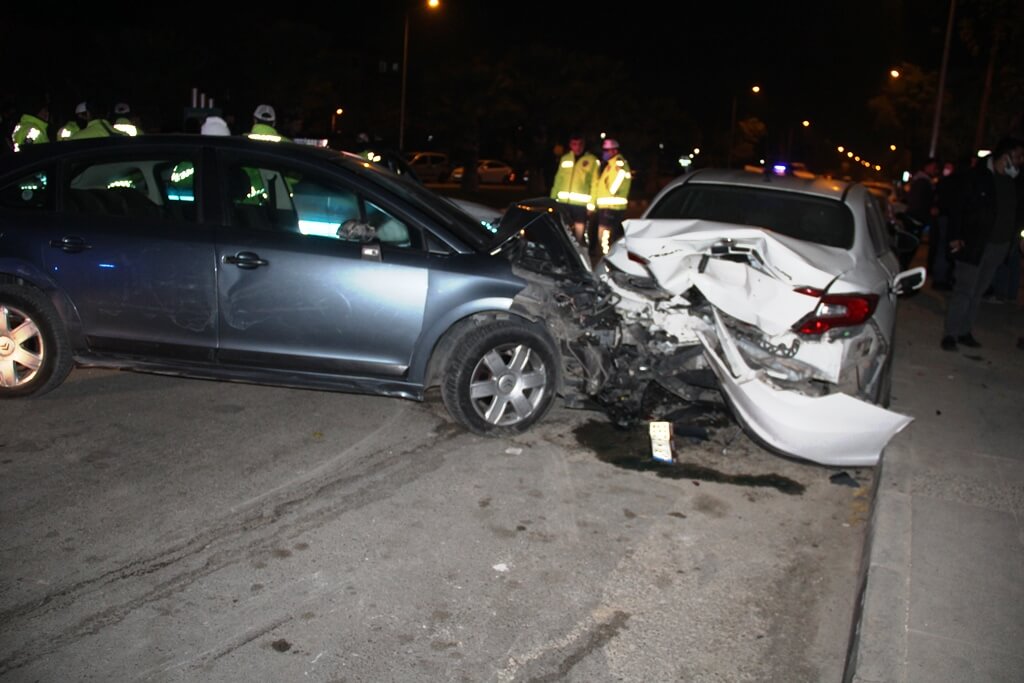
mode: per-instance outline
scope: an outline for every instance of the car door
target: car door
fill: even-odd
[[[400,376],[406,371],[422,327],[428,287],[428,258],[421,233],[363,192],[328,172],[291,167],[274,159],[237,156],[223,159],[226,217],[217,241],[220,358],[221,363],[347,375]]]
[[[891,338],[895,323],[895,312],[898,296],[894,285],[899,272],[899,259],[893,250],[891,240],[888,236],[885,219],[877,202],[869,193],[865,192],[864,206],[867,230],[867,236],[874,259],[865,259],[865,268],[875,275],[874,291],[879,295],[879,302],[874,315],[887,339]]]
[[[197,147],[163,151],[135,151],[76,158],[64,164],[57,210],[60,220],[51,226],[41,257],[45,271],[67,295],[79,317],[91,351],[123,353],[148,357],[211,359],[216,341],[216,286],[212,228],[198,219],[198,195],[192,191],[197,174]]]

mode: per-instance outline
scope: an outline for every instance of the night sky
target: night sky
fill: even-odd
[[[44,20],[11,9],[2,28],[6,86],[3,99],[17,101],[43,89],[53,102],[56,119],[93,93],[112,102],[131,97],[136,110],[154,119],[178,120],[194,86],[211,93],[244,120],[255,104],[285,93],[284,86],[313,64],[335,61],[341,74],[354,53],[367,62],[377,59],[395,66],[401,59],[404,16],[410,17],[409,70],[410,106],[422,107],[424,74],[455,60],[495,60],[533,46],[552,46],[572,54],[599,55],[620,63],[640,92],[672,97],[694,122],[711,131],[729,120],[732,97],[738,94],[738,115],[759,114],[764,118],[811,119],[821,136],[855,145],[873,145],[866,102],[884,85],[889,68],[906,60],[936,71],[940,65],[949,4],[939,0],[909,0],[870,3],[766,2],[675,3],[635,1],[609,6],[590,3],[528,2],[504,3],[443,0],[441,9],[428,14],[419,2],[343,2],[324,10],[286,4],[271,6],[217,5],[233,17],[228,22],[209,18],[201,6],[139,5],[95,13],[83,3],[69,17]],[[757,102],[747,101],[746,90],[755,82],[765,89]],[[341,85],[333,100],[357,100]],[[607,97],[607,107],[616,107],[615,95]]]

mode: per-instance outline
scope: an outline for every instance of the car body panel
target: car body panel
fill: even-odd
[[[792,391],[782,391],[759,379],[758,371],[746,364],[730,333],[716,312],[716,330],[724,350],[724,358],[714,351],[715,343],[698,331],[706,355],[732,407],[745,427],[760,440],[775,450],[803,459],[831,466],[872,466],[877,464],[881,452],[892,437],[911,422],[911,418],[840,393],[817,397],[808,396]]]

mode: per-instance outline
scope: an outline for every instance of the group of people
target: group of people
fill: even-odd
[[[115,117],[112,123],[107,117],[106,110],[99,105],[86,101],[81,102],[75,107],[74,118],[66,122],[51,136],[49,103],[40,100],[28,109],[14,125],[7,142],[9,151],[17,152],[29,145],[48,143],[52,140],[58,141],[116,136],[136,136],[142,134],[142,130],[129,105],[124,102],[117,103],[113,109]],[[270,141],[288,141],[276,129],[276,112],[271,105],[261,104],[253,111],[253,124],[247,135],[252,138]],[[225,119],[219,116],[212,115],[206,117],[199,132],[210,135],[231,135],[231,129]]]
[[[566,206],[572,218],[575,237],[580,244],[586,248],[594,261],[606,254],[611,243],[623,235],[622,224],[628,205],[632,174],[629,163],[621,153],[618,142],[612,138],[603,139],[601,160],[586,149],[584,137],[580,134],[572,134],[569,139],[569,150],[561,156],[549,197]]]
[[[1007,263],[1016,264],[1019,273],[1020,260],[1024,247],[1021,231],[1024,218],[1024,195],[1019,174],[1024,162],[1024,141],[1014,138],[1004,138],[996,146],[993,152],[961,175],[950,189],[946,235],[934,235],[930,246],[949,254],[955,263],[951,293],[947,304],[941,348],[948,351],[956,351],[960,345],[976,349],[982,345],[972,334],[980,303],[992,284],[1000,266]],[[1008,287],[1014,291],[1008,293],[1016,302],[1019,280]],[[1024,349],[1024,337],[1017,344]]]
[[[959,168],[950,161],[941,166],[936,158],[927,158],[911,179],[906,195],[908,227],[916,234],[929,233],[927,271],[934,290],[950,291],[940,346],[946,351],[956,351],[961,346],[978,349],[982,344],[972,334],[981,301],[1017,302],[1020,283],[1020,264],[1024,248],[1024,178],[1018,178],[1024,162],[1024,140],[1008,137],[1001,140],[989,156],[962,163]],[[901,266],[907,268],[912,254],[904,254]],[[1024,349],[1024,337],[1017,344]]]
[[[133,136],[137,135],[142,131],[132,113],[130,106],[124,102],[117,103],[113,110],[115,118],[112,124],[107,118],[106,111],[96,104],[84,101],[75,106],[74,117],[66,122],[57,130],[52,139],[59,141],[124,135]],[[44,100],[38,102],[22,115],[11,131],[10,142],[10,149],[16,152],[28,145],[47,143],[51,141],[49,104]]]

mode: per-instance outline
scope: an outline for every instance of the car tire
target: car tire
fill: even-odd
[[[42,395],[60,385],[69,373],[73,364],[73,356],[70,343],[62,322],[50,301],[40,291],[17,285],[0,285],[0,399]]]
[[[447,410],[455,420],[475,434],[493,436],[504,436],[522,433],[542,418],[552,405],[559,382],[558,352],[547,334],[535,325],[525,321],[503,320],[471,328],[457,340],[444,372],[442,398]]]

